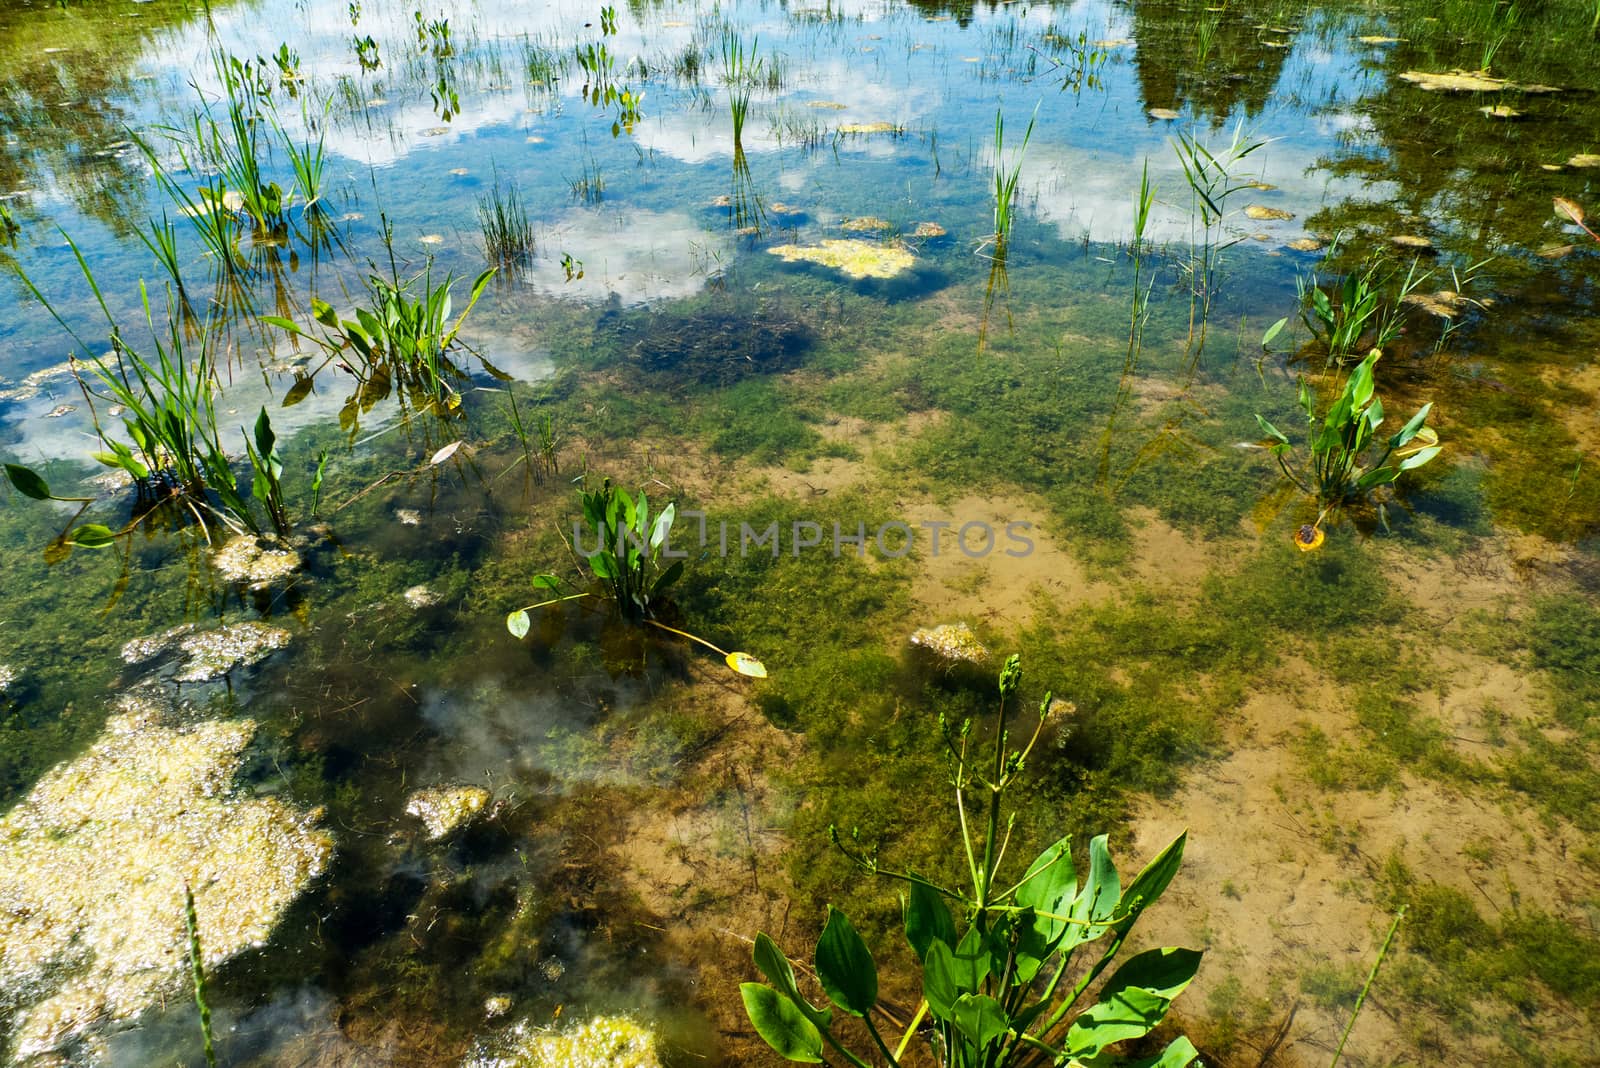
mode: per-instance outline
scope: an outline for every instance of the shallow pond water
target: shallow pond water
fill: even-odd
[[[902,865],[943,875],[961,868],[938,717],[988,724],[999,659],[1020,650],[1031,701],[1051,690],[1074,708],[1041,739],[1014,833],[1029,843],[1110,833],[1117,855],[1140,865],[1187,826],[1185,867],[1136,937],[1208,951],[1172,1019],[1216,1065],[1326,1063],[1397,908],[1408,913],[1346,1048],[1346,1063],[1595,1063],[1600,1025],[1600,735],[1591,721],[1600,670],[1600,237],[1600,42],[1582,5],[1165,3],[523,4],[514,3],[24,2],[0,10],[0,460],[0,582],[0,1046],[13,1064],[204,1064],[188,975],[183,886],[192,882],[220,1060],[234,1065],[580,1063],[766,1064],[738,998],[756,931],[809,946],[831,901],[903,967],[896,894],[828,844],[833,825]],[[131,416],[94,373],[162,346],[199,379],[244,499],[255,449],[282,463],[283,540],[263,500],[241,506],[264,536],[233,536],[217,484],[169,494],[178,461],[140,483],[95,460]],[[1329,510],[1282,475],[1258,416],[1305,443],[1297,390],[1325,406],[1373,346],[1386,435],[1425,404],[1444,451],[1368,501]],[[654,611],[688,640],[573,601],[534,609],[519,640],[506,613],[554,597],[541,572],[583,591],[579,493],[607,479],[675,507],[685,573]],[[490,262],[498,264],[433,378],[325,341],[388,285],[453,282],[452,322]],[[288,205],[254,233],[217,147],[251,139]],[[314,204],[286,146],[322,148]],[[707,646],[760,658],[766,678],[734,675]],[[118,849],[79,884],[52,884],[98,848]],[[918,989],[885,963],[884,997],[914,1006]],[[1336,353],[1316,311],[1318,293],[1349,332]],[[309,843],[315,861],[279,858],[270,843]],[[211,248],[194,214],[225,226]]]

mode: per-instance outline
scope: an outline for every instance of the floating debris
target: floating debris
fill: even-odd
[[[878,217],[866,216],[864,217],[849,218],[840,223],[840,228],[847,232],[877,232],[884,233],[894,231],[894,225],[888,221]]]
[[[419,610],[434,606],[439,603],[441,599],[440,595],[425,585],[416,585],[405,590],[402,596],[406,604],[414,610]]]
[[[247,620],[233,625],[225,625],[215,630],[193,633],[178,641],[178,648],[187,658],[174,677],[179,682],[202,682],[218,678],[237,667],[255,665],[275,651],[287,645],[291,637],[287,630],[259,622]]]
[[[410,526],[418,526],[422,523],[422,518],[421,514],[418,510],[409,508],[401,508],[396,510],[395,515],[396,519],[403,525]]]
[[[1290,220],[1294,218],[1294,213],[1281,209],[1254,204],[1250,204],[1243,210],[1248,218],[1259,221],[1279,221]]]
[[[475,786],[457,786],[420,789],[407,798],[405,813],[421,820],[431,842],[441,839],[463,826],[484,809],[491,797],[488,790]]]
[[[767,211],[771,214],[788,217],[792,219],[802,217],[807,214],[806,209],[779,201],[775,201],[767,205]]]
[[[857,279],[873,278],[884,279],[891,278],[909,269],[914,265],[915,257],[910,251],[896,246],[854,239],[825,239],[820,244],[810,246],[786,245],[770,247],[767,251],[789,262],[806,262],[836,269],[848,276]]]
[[[47,413],[44,418],[56,419],[67,415],[77,410],[77,406],[70,404],[60,404]]]
[[[1478,111],[1488,117],[1505,120],[1512,120],[1524,117],[1524,113],[1506,105],[1495,105],[1478,108]]]
[[[1150,117],[1159,120],[1168,121],[1180,119],[1183,116],[1181,112],[1170,108],[1158,107],[1148,108],[1146,113]]]
[[[299,555],[276,541],[245,534],[232,539],[213,555],[212,563],[226,581],[248,583],[251,590],[263,590],[294,573],[302,565]]]
[[[423,235],[418,239],[421,244],[428,245],[442,245],[444,241],[443,235],[432,233]]]
[[[1318,251],[1325,247],[1324,242],[1314,237],[1300,237],[1287,242],[1286,247],[1298,251],[1307,252]]]
[[[480,1040],[461,1068],[661,1068],[654,1033],[630,1018],[618,1016],[596,1016],[582,1023],[570,1025],[559,1030],[533,1027],[528,1021],[521,1021],[490,1039]]]
[[[1432,73],[1412,70],[1401,73],[1398,77],[1426,91],[1468,92],[1518,91],[1530,94],[1543,94],[1559,92],[1559,87],[1534,84],[1524,85],[1493,77],[1482,71],[1473,72],[1458,70],[1441,73]]]
[[[919,222],[912,232],[912,237],[922,239],[935,239],[947,236],[947,230],[940,224],[931,221]]]
[[[0,694],[4,694],[19,677],[19,672],[10,666],[5,664],[0,664]]]
[[[340,215],[340,221],[347,222],[361,221],[364,217],[364,214],[360,212],[348,212]]]
[[[1366,35],[1357,37],[1358,42],[1370,45],[1385,45],[1405,42],[1406,39],[1395,37],[1372,35]]]
[[[1418,235],[1392,235],[1389,239],[1391,243],[1398,247],[1412,249],[1420,251],[1430,251],[1435,248],[1430,238]]]
[[[898,133],[901,128],[895,124],[883,121],[875,121],[877,122],[841,124],[837,129],[840,134],[868,135],[886,133]]]
[[[422,136],[427,137],[434,137],[441,136],[450,132],[451,128],[447,126],[437,126],[424,129],[420,131]]]
[[[844,110],[848,108],[848,105],[832,101],[820,100],[808,102],[807,106],[812,108],[834,110]]]
[[[463,167],[451,168],[448,173],[453,176],[466,176],[470,174],[469,169]]]
[[[911,645],[927,650],[942,659],[951,663],[963,662],[980,665],[990,661],[991,653],[968,624],[963,622],[918,629],[909,638]]]
[[[239,953],[265,945],[282,913],[329,864],[334,843],[313,825],[314,814],[292,809],[276,798],[241,797],[232,784],[256,725],[249,721],[208,721],[180,728],[152,725],[146,709],[111,716],[104,732],[82,756],[49,772],[0,822],[0,1006],[10,1013],[11,1055],[21,1064],[81,1041],[103,1025],[126,1021],[158,1003],[184,997],[188,980],[183,887],[192,887],[208,970]]]
[[[1585,168],[1600,167],[1600,154],[1585,153],[1572,156],[1567,161],[1567,165],[1574,167]]]
[[[512,999],[505,995],[494,995],[486,999],[484,1005],[484,1014],[486,1019],[491,1020],[497,1019],[507,1014],[513,1005]]]

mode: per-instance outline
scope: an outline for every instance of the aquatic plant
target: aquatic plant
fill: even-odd
[[[687,553],[669,554],[668,538],[676,516],[676,504],[671,502],[652,517],[647,494],[642,490],[633,498],[606,478],[598,490],[579,490],[584,521],[597,538],[592,548],[583,543],[583,534],[575,527],[576,553],[584,560],[601,596],[628,621],[653,627],[696,642],[720,654],[732,670],[751,677],[767,677],[763,664],[747,653],[726,651],[706,640],[654,618],[667,590],[682,577],[685,562],[680,558],[666,564],[667,558]],[[563,595],[563,581],[553,573],[535,575],[533,586],[552,592],[555,596],[509,613],[505,622],[510,633],[520,639],[526,635],[532,623],[528,612],[555,604],[595,597],[589,590]]]
[[[531,261],[535,244],[533,229],[521,200],[517,183],[509,181],[503,185],[497,172],[491,190],[477,199],[477,212],[488,262],[514,277],[526,269]]]
[[[906,1050],[920,1033],[936,1063],[949,1068],[1128,1063],[1109,1052],[1115,1044],[1144,1037],[1156,1028],[1199,968],[1201,952],[1170,947],[1147,950],[1125,961],[1098,990],[1099,1002],[1075,1012],[1086,993],[1113,963],[1138,918],[1166,889],[1181,863],[1187,833],[1174,840],[1123,889],[1103,834],[1089,844],[1089,869],[1080,888],[1069,835],[1047,847],[1014,882],[1003,873],[1015,812],[1001,826],[1005,794],[1016,786],[1056,703],[1047,692],[1026,746],[1008,750],[1010,708],[1021,682],[1020,659],[1012,655],[999,675],[999,708],[991,758],[969,755],[970,720],[954,731],[941,716],[940,726],[952,757],[960,844],[971,882],[971,891],[941,886],[914,872],[885,870],[874,855],[858,855],[833,832],[833,840],[864,872],[905,883],[904,931],[921,967],[922,1002],[892,1051],[874,1016],[892,1019],[879,1001],[879,980],[874,955],[843,912],[831,908],[814,954],[815,972],[829,1003],[863,1026],[877,1054],[852,1052],[830,1008],[814,1006],[801,992],[788,956],[764,932],[755,938],[754,963],[769,982],[740,985],[746,1012],[766,1043],[788,1060],[822,1064],[829,1046],[845,1063],[864,1068],[875,1060],[892,1067],[911,1062]],[[1136,1062],[1151,1068],[1183,1068],[1199,1056],[1192,1042],[1180,1036],[1157,1057]],[[1071,968],[1079,950],[1105,939],[1088,967]],[[968,813],[968,795],[981,798],[978,811]],[[958,906],[965,930],[959,930],[950,905]]]
[[[0,243],[14,245],[16,236],[20,231],[20,226],[12,210],[7,202],[0,200]]]
[[[1395,482],[1402,473],[1426,465],[1442,451],[1436,432],[1425,424],[1433,403],[1426,403],[1402,428],[1389,438],[1375,460],[1368,455],[1386,413],[1374,387],[1373,369],[1382,353],[1375,350],[1345,377],[1337,396],[1325,413],[1318,413],[1317,399],[1308,378],[1301,376],[1298,401],[1307,419],[1309,457],[1297,471],[1293,444],[1279,429],[1258,414],[1256,419],[1273,443],[1268,447],[1286,478],[1321,504],[1321,513],[1302,547],[1311,548],[1320,543],[1321,520],[1346,504],[1370,498],[1377,489]],[[1384,504],[1376,504],[1379,520],[1387,525]]]
[[[1334,1052],[1329,1068],[1337,1068],[1348,1040],[1372,987],[1375,983],[1380,969],[1389,952],[1407,909],[1406,905],[1401,905],[1397,912],[1357,998],[1349,1018]]]
[[[164,212],[159,224],[153,219],[147,220],[147,227],[135,227],[136,233],[140,240],[151,252],[168,277],[179,296],[187,301],[186,288],[183,279],[177,241],[176,230]]]
[[[1182,133],[1171,141],[1191,193],[1191,256],[1185,267],[1190,291],[1189,352],[1196,360],[1203,349],[1211,306],[1218,284],[1222,252],[1241,238],[1226,238],[1224,227],[1229,197],[1252,184],[1234,177],[1240,162],[1270,143],[1268,139],[1250,140],[1241,122],[1235,126],[1229,144],[1214,149],[1205,145],[1194,134]]]
[[[70,236],[67,241],[108,326],[111,351],[103,356],[93,353],[28,276],[22,282],[78,344],[72,366],[91,411],[101,449],[93,458],[126,473],[136,486],[142,508],[125,530],[118,533],[96,523],[69,529],[62,541],[86,547],[100,547],[164,510],[183,511],[194,518],[209,541],[209,518],[236,532],[261,529],[246,497],[240,491],[219,429],[215,404],[216,312],[197,325],[185,320],[169,292],[164,314],[158,318],[147,287],[140,281],[143,323],[151,339],[149,354],[135,349],[108,308],[93,273]],[[261,500],[280,532],[288,526],[276,473],[260,484],[273,492]],[[131,444],[112,437],[95,412],[96,400],[118,407]],[[267,424],[263,460],[276,456]]]
[[[491,267],[475,278],[467,305],[452,322],[454,274],[447,274],[441,282],[433,281],[431,260],[420,274],[402,281],[393,270],[388,278],[373,272],[367,278],[368,292],[374,303],[372,309],[356,308],[353,320],[341,319],[331,305],[317,298],[312,301],[313,318],[323,331],[316,335],[285,316],[262,316],[261,321],[314,344],[335,356],[353,352],[362,366],[351,368],[363,382],[373,369],[386,371],[405,384],[452,410],[460,406],[460,398],[448,380],[457,372],[448,358],[466,319],[498,269]]]
[[[1383,258],[1374,257],[1348,275],[1335,287],[1324,288],[1315,272],[1296,276],[1301,318],[1326,350],[1329,363],[1343,362],[1389,345],[1401,332],[1400,304],[1432,275],[1431,270],[1423,270],[1415,257],[1402,277],[1398,267],[1390,267]],[[1338,246],[1337,238],[1330,247],[1330,257]]]
[[[203,1044],[203,1051],[208,1068],[216,1068],[216,1058],[210,1006],[207,997],[202,947],[192,889],[186,880],[184,886],[184,916],[187,939],[186,946],[194,999],[196,1005]]]
[[[749,107],[751,87],[761,80],[764,62],[759,53],[759,38],[753,38],[747,48],[742,38],[731,26],[725,26],[721,40],[721,51],[723,63],[723,80],[728,89],[734,141],[737,151],[742,143],[742,133]]]
[[[1014,222],[1013,207],[1023,161],[1037,119],[1037,104],[1015,157],[1009,164],[1004,155],[1004,127],[1003,112],[996,110],[995,125],[993,186],[994,194],[994,241],[998,256],[1003,256],[1003,250],[1009,239]]]

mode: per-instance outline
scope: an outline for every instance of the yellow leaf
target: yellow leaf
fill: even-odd
[[[726,661],[729,667],[739,674],[756,678],[767,678],[767,672],[763,664],[758,660],[743,652],[733,652],[726,655]]]

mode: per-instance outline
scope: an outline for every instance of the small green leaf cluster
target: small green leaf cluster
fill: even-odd
[[[1112,1047],[1150,1034],[1198,971],[1200,952],[1168,946],[1135,954],[1096,988],[1144,910],[1164,892],[1180,865],[1187,834],[1174,840],[1124,888],[1102,834],[1089,845],[1089,868],[1080,886],[1068,835],[1044,849],[1012,885],[1000,879],[1011,828],[999,829],[1000,798],[1021,774],[1039,731],[1021,751],[1006,750],[1005,707],[1021,680],[1017,657],[1010,658],[1000,678],[1001,712],[992,765],[981,771],[965,755],[969,724],[948,737],[955,760],[958,816],[972,883],[971,892],[946,889],[916,874],[879,870],[875,859],[854,858],[864,869],[906,882],[903,931],[922,968],[922,1004],[893,1050],[879,1030],[879,977],[872,953],[844,913],[831,908],[814,953],[815,973],[831,1007],[814,1005],[800,990],[788,958],[766,934],[757,935],[753,959],[768,983],[744,983],[740,989],[747,1013],[760,1036],[785,1059],[821,1064],[830,1049],[851,1066],[901,1065],[911,1042],[920,1036],[945,1068],[1136,1064],[1156,1068],[1184,1068],[1199,1055],[1187,1038],[1177,1038],[1155,1057],[1127,1061]],[[874,1048],[860,1053],[846,1046],[849,1035],[835,1025],[834,1008],[860,1020]],[[969,789],[987,801],[987,833],[973,834],[964,795]],[[1053,702],[1048,694],[1040,708],[1040,724],[1049,716]],[[1098,1000],[1080,1009],[1092,988]],[[963,927],[958,928],[952,903],[959,907]]]
[[[351,368],[362,382],[386,382],[392,378],[452,410],[460,406],[460,398],[448,381],[455,371],[447,356],[468,316],[497,270],[488,268],[475,279],[468,304],[452,322],[454,275],[448,273],[441,283],[432,282],[431,267],[410,280],[371,275],[367,286],[374,303],[372,309],[355,308],[353,320],[340,318],[332,306],[318,298],[312,301],[313,318],[324,330],[317,335],[284,316],[261,316],[261,321],[317,345],[333,355],[354,354],[359,365]]]
[[[1377,488],[1394,483],[1403,472],[1426,465],[1442,451],[1436,432],[1425,424],[1433,404],[1427,403],[1398,431],[1388,439],[1381,454],[1372,460],[1368,454],[1386,414],[1375,389],[1373,370],[1382,353],[1375,349],[1348,375],[1337,398],[1324,413],[1318,414],[1316,397],[1306,379],[1301,379],[1298,402],[1307,419],[1309,460],[1299,471],[1293,466],[1294,448],[1287,436],[1258,413],[1257,422],[1273,442],[1269,447],[1285,476],[1301,490],[1318,498],[1325,515],[1348,503],[1367,499]]]
[[[606,479],[600,489],[581,493],[583,520],[596,539],[592,546],[584,543],[580,533],[577,551],[586,561],[591,574],[625,619],[636,621],[649,620],[662,594],[682,577],[685,563],[681,559],[665,565],[663,554],[677,511],[673,502],[652,516],[647,495],[642,489],[635,498]],[[533,586],[555,593],[554,598],[509,613],[506,627],[518,639],[526,635],[530,626],[528,611],[558,602],[586,597],[586,593],[563,595],[561,578],[551,573],[535,576]]]

